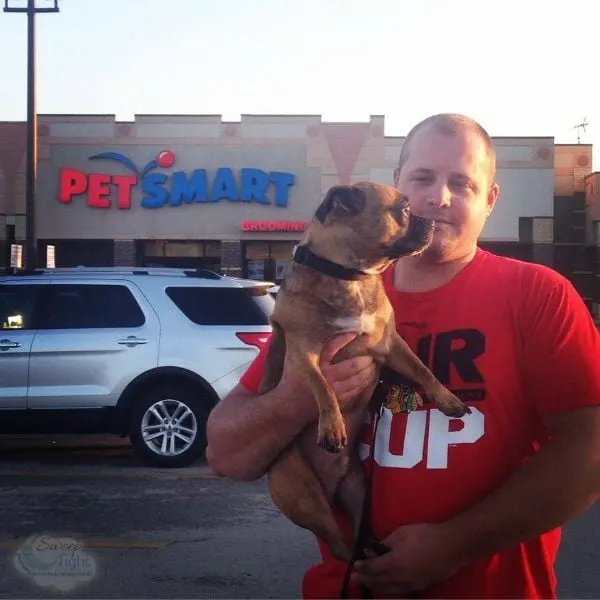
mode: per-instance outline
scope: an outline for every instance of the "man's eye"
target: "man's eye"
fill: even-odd
[[[469,181],[456,181],[454,183],[453,181],[453,186],[458,189],[465,190],[469,189],[472,187]]]

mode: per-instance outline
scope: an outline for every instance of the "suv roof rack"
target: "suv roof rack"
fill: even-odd
[[[150,268],[142,267],[87,267],[81,266],[78,267],[36,269],[29,270],[25,269],[14,272],[13,276],[69,275],[80,274],[90,275],[95,274],[153,275],[173,276],[182,275],[189,277],[218,280],[225,278],[212,270],[198,268],[194,269],[159,267],[154,267]]]

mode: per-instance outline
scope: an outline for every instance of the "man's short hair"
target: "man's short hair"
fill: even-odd
[[[471,118],[460,114],[450,113],[442,113],[428,117],[413,127],[406,137],[401,150],[397,168],[398,174],[408,159],[410,150],[410,143],[418,132],[425,127],[430,126],[438,132],[449,136],[453,136],[460,130],[466,130],[475,131],[484,143],[488,155],[490,170],[490,183],[495,182],[496,170],[496,155],[493,142],[487,131],[477,122]]]

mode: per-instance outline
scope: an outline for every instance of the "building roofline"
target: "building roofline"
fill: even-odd
[[[567,146],[572,147],[572,146],[591,147],[589,148],[593,147],[593,144],[583,144],[575,142],[571,143],[555,143],[555,146]]]

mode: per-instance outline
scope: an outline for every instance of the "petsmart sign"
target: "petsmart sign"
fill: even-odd
[[[167,150],[161,152],[141,170],[129,157],[115,152],[104,152],[88,157],[99,164],[114,160],[132,170],[132,175],[114,175],[99,171],[90,173],[67,167],[61,167],[60,172],[58,201],[68,205],[77,197],[85,198],[89,207],[107,209],[114,205],[119,209],[130,209],[132,205],[132,191],[139,186],[143,195],[140,203],[142,208],[153,209],[201,203],[212,203],[227,200],[234,202],[255,202],[260,204],[288,207],[289,189],[295,184],[295,174],[275,171],[268,172],[254,168],[241,168],[237,183],[232,169],[226,167],[218,168],[211,177],[205,169],[197,169],[189,173],[171,170],[176,161],[174,153]]]

